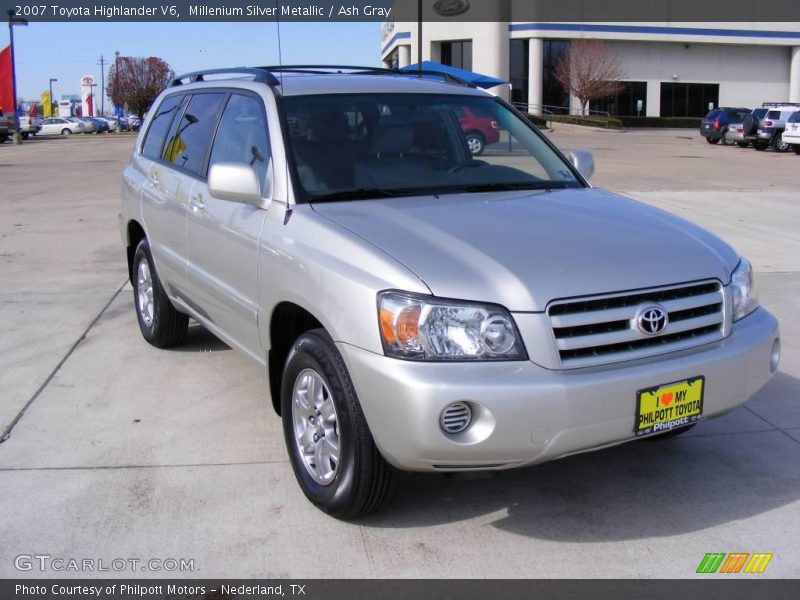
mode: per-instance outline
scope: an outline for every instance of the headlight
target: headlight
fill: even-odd
[[[450,300],[439,300],[433,297],[399,292],[381,292],[378,298],[380,333],[387,356],[417,360],[447,361],[486,360],[526,360],[526,354],[518,332],[511,315],[503,307]]]
[[[733,321],[737,321],[745,317],[757,308],[759,304],[758,302],[753,271],[750,263],[746,259],[742,258],[739,264],[732,274],[731,286],[733,305]]]

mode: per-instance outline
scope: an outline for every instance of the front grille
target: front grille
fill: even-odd
[[[723,287],[716,281],[596,297],[557,301],[547,308],[562,368],[576,368],[631,360],[689,348],[721,339],[724,335],[725,317]],[[661,306],[668,315],[666,327],[656,335],[649,335],[639,329],[637,319],[638,311],[653,305]]]

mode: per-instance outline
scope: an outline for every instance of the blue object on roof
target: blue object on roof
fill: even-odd
[[[508,81],[473,72],[432,61],[423,61],[422,65],[423,71],[431,71],[449,74],[462,79],[481,88],[488,89],[500,85],[509,83]],[[418,64],[414,64],[400,69],[401,71],[412,72],[418,70]]]

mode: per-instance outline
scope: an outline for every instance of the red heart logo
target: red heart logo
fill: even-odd
[[[665,407],[670,405],[673,399],[673,392],[669,392],[662,395],[660,401],[661,399],[661,402]]]

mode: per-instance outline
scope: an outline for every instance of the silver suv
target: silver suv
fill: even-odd
[[[527,119],[508,104],[455,78],[363,68],[268,67],[196,73],[175,79],[150,110],[124,174],[120,220],[139,326],[145,339],[159,349],[181,343],[190,317],[267,369],[272,405],[281,417],[288,453],[299,485],[310,501],[337,518],[351,518],[377,509],[386,494],[393,470],[459,472],[519,467],[652,436],[668,436],[743,405],[779,367],[779,323],[757,302],[751,265],[720,239],[677,217],[587,184],[594,167],[589,153],[561,154]],[[464,109],[496,120],[503,135],[478,157],[471,155],[459,115]]]
[[[763,105],[770,108],[759,124],[757,131],[757,138],[754,144],[755,150],[764,150],[770,147],[779,152],[784,152],[790,150],[790,145],[783,140],[783,135],[787,122],[792,115],[800,109],[800,104],[783,104]]]

